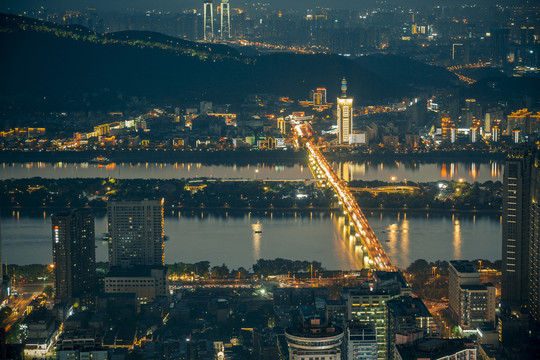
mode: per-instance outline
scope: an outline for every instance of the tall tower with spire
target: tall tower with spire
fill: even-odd
[[[341,83],[341,90],[342,94],[337,100],[337,115],[338,137],[338,144],[349,144],[350,140],[350,135],[352,134],[353,120],[353,99],[347,97],[347,82],[344,76]]]
[[[204,40],[207,41],[213,41],[214,39],[214,26],[213,11],[213,7],[212,0],[204,0],[203,6],[204,26]]]

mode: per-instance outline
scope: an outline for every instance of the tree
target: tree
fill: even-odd
[[[222,266],[216,266],[212,267],[211,271],[212,277],[217,278],[225,278],[229,276],[229,270],[225,264],[222,264]]]
[[[411,273],[415,273],[422,272],[430,271],[430,265],[426,260],[422,259],[417,259],[407,268],[407,272]]]
[[[231,271],[231,277],[236,278],[243,279],[247,277],[248,277],[249,273],[245,268],[241,267],[236,270]]]
[[[7,306],[6,306],[0,309],[0,323],[1,323],[5,320],[11,315],[12,311],[11,307]]]
[[[54,290],[52,286],[48,285],[43,289],[43,293],[47,296],[47,298],[51,299],[54,293]]]

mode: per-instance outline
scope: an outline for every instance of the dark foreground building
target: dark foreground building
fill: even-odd
[[[55,293],[56,301],[67,301],[73,304],[78,303],[83,306],[93,302],[93,292],[96,285],[95,256],[95,243],[94,214],[88,210],[73,210],[54,214],[52,218],[52,234],[55,281]]]

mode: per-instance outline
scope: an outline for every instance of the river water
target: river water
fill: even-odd
[[[197,163],[113,163],[109,164],[77,163],[49,163],[39,162],[17,163],[4,163],[0,163],[0,180],[35,177],[52,178],[83,178],[108,177],[117,178],[172,179],[208,177],[213,178],[259,180],[303,180],[313,178],[309,168],[300,164],[290,165],[281,165],[260,163],[252,165],[239,166],[235,165],[212,165]],[[502,163],[495,161],[482,163],[468,162],[445,162],[433,163],[411,162],[399,162],[334,162],[333,165],[341,178],[348,181],[355,180],[407,181],[422,182],[445,180],[457,180],[462,179],[468,182],[502,181]]]
[[[251,267],[258,258],[272,259],[278,257],[297,260],[318,260],[328,269],[357,269],[359,265],[353,256],[354,245],[349,249],[349,238],[344,228],[344,218],[329,212],[253,213],[207,212],[196,211],[177,213],[167,213],[165,219],[165,233],[169,239],[165,244],[165,263],[209,261],[214,265],[226,264],[230,268]],[[420,257],[430,261],[441,260],[482,258],[492,260],[501,259],[501,230],[500,217],[493,215],[457,215],[434,213],[366,213],[368,220],[394,264],[403,268]],[[8,264],[52,263],[52,249],[50,212],[4,211],[1,216],[2,226],[2,257]],[[106,214],[96,214],[96,238],[106,232]],[[96,245],[97,261],[107,261],[107,244],[97,240]]]

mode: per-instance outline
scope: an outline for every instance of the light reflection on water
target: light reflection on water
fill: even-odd
[[[404,181],[423,182],[443,180],[456,180],[463,179],[463,181],[471,182],[502,181],[502,162],[494,161],[482,163],[476,162],[443,162],[439,163],[399,162],[387,162],[387,163],[367,161],[368,162],[336,162],[332,163],[333,167],[340,178],[345,181],[358,180],[365,180],[370,181],[374,180],[403,182]]]
[[[99,177],[159,179],[190,178],[204,177],[230,179],[281,179],[285,180],[312,179],[310,169],[300,164],[269,164],[265,163],[240,165],[236,164],[224,165],[214,165],[198,163],[124,163],[98,164],[85,162],[81,163],[66,163],[62,162],[52,163],[39,162],[19,163],[9,163],[3,162],[0,179],[39,177],[50,178],[72,178],[76,177],[89,178]],[[469,182],[502,181],[502,162],[494,161],[481,163],[475,162],[448,162],[432,163],[410,162],[368,162],[333,162],[334,168],[341,178],[347,181],[354,180],[410,181],[419,182],[445,180],[457,180],[462,179]]]
[[[165,233],[169,239],[165,244],[166,263],[207,261],[215,265],[227,264],[231,269],[241,266],[248,268],[255,263],[257,258],[272,259],[278,257],[299,260],[318,260],[328,269],[357,269],[361,263],[362,252],[355,236],[350,237],[344,216],[328,212],[262,213],[207,212],[196,211],[180,213],[167,213],[165,220]],[[491,260],[501,259],[501,218],[497,215],[454,215],[435,213],[366,213],[369,222],[395,265],[404,268],[419,257],[431,261],[440,260],[484,258]],[[25,211],[11,211],[2,213],[2,255],[5,261],[19,264],[48,263],[52,261],[50,212],[40,210],[32,213]],[[96,238],[106,232],[106,216],[102,213],[96,216]],[[107,244],[96,240],[96,255],[98,261],[107,261]]]

